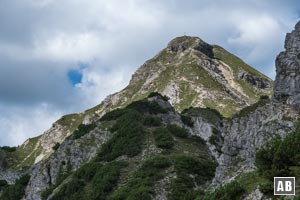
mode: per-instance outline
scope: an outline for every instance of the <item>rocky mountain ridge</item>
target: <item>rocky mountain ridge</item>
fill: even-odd
[[[158,92],[168,97],[171,104],[179,112],[190,107],[209,107],[217,110],[227,117],[247,106],[256,102],[261,95],[271,95],[273,81],[246,64],[241,60],[217,45],[210,45],[196,37],[183,36],[173,39],[161,52],[141,66],[133,75],[129,85],[121,91],[107,97],[101,104],[82,113],[63,116],[61,119],[54,123],[52,127],[42,135],[36,139],[31,139],[26,142],[19,148],[17,152],[24,152],[34,146],[34,151],[27,154],[19,153],[11,157],[16,160],[15,166],[19,167],[28,166],[41,160],[46,158],[53,153],[53,147],[58,143],[62,143],[80,124],[99,119],[102,115],[111,110],[125,106],[134,101],[142,99],[146,97],[152,92]]]
[[[8,171],[0,172],[0,178],[12,183],[23,174],[28,173],[31,177],[26,187],[24,199],[41,199],[41,193],[44,199],[81,199],[90,195],[88,188],[92,187],[97,176],[94,174],[86,181],[81,173],[88,170],[87,166],[102,166],[96,170],[100,177],[106,165],[111,165],[111,169],[116,169],[117,179],[113,179],[113,185],[105,195],[105,199],[121,199],[132,198],[127,191],[134,191],[136,195],[153,199],[202,199],[223,199],[227,192],[235,198],[246,199],[268,199],[267,192],[261,185],[267,178],[261,179],[257,174],[256,156],[257,150],[276,137],[284,138],[295,129],[295,120],[299,117],[298,102],[299,89],[297,83],[300,66],[298,60],[300,45],[300,21],[293,32],[287,35],[285,47],[286,51],[277,56],[276,65],[277,72],[273,97],[271,99],[266,96],[258,97],[264,94],[270,94],[271,83],[265,76],[254,73],[251,68],[236,69],[231,61],[226,62],[220,58],[226,54],[220,47],[209,45],[197,38],[177,38],[169,44],[167,48],[151,60],[145,63],[133,76],[129,86],[117,94],[110,96],[100,105],[83,113],[64,117],[53,126],[53,131],[61,130],[57,137],[51,138],[51,132],[48,133],[50,142],[64,140],[54,148],[49,144],[45,144],[51,153],[45,158],[23,171],[18,171],[19,174]],[[135,145],[125,144],[131,151],[125,150],[121,141],[127,141],[125,131],[123,139],[121,124],[132,117],[140,122],[147,132],[130,138],[145,136],[142,143],[136,142],[139,149],[134,149]],[[216,101],[217,95],[217,91],[222,98],[234,102],[238,109],[233,112],[230,118],[224,118],[225,106],[208,106],[200,97],[208,97]],[[183,94],[189,99],[195,99],[187,104],[182,102],[178,93],[187,90],[180,90],[179,84],[190,84],[184,88],[189,91],[188,86],[195,84],[194,91],[200,90],[199,96]],[[207,74],[198,78],[192,73],[186,73],[190,67],[200,69],[199,76],[206,72]],[[77,191],[69,194],[69,186],[75,183],[79,184]],[[162,88],[157,87],[155,80],[161,77],[165,81]],[[243,180],[247,188],[237,185],[236,180]],[[147,180],[147,187],[137,184],[137,179],[142,182]],[[246,82],[254,87],[251,91],[247,90]],[[206,191],[210,186],[216,188],[215,192]],[[208,88],[211,90],[205,96],[202,92]],[[233,187],[233,194],[228,191],[226,187]],[[174,57],[181,62],[172,63]],[[152,90],[164,94],[152,93],[147,92]],[[177,126],[176,131],[172,133],[173,125]],[[155,158],[161,163],[155,163],[151,158]],[[148,170],[143,163],[153,167]],[[152,169],[159,177],[152,175]],[[128,167],[121,165],[124,160]],[[219,85],[227,85],[225,89]],[[211,76],[214,79],[204,79]],[[202,82],[196,84],[199,78]],[[197,166],[194,172],[192,166]],[[180,196],[186,193],[190,196]],[[173,79],[167,78],[171,74]],[[176,193],[179,189],[183,192]],[[222,198],[217,196],[223,194]]]

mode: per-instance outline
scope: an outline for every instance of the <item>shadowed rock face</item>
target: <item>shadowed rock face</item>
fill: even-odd
[[[285,46],[286,51],[280,53],[276,60],[276,77],[274,91],[274,99],[280,101],[285,101],[290,104],[296,109],[300,109],[300,20],[296,25],[294,30],[286,35]]]
[[[245,81],[246,82],[259,89],[268,89],[272,88],[272,84],[268,81],[260,78],[249,73],[245,71],[241,71],[238,75],[238,78]]]

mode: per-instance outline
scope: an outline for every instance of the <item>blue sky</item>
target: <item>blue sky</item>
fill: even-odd
[[[82,111],[101,102],[107,95],[118,91],[127,85],[132,75],[137,68],[165,47],[170,40],[177,36],[185,34],[199,37],[211,44],[218,44],[240,57],[248,63],[272,78],[276,75],[274,61],[276,56],[283,48],[285,34],[292,30],[299,17],[300,1],[292,0],[225,0],[189,0],[185,1],[177,0],[112,0],[108,1],[100,0],[0,0],[0,7],[0,145],[20,145],[25,139],[41,134],[46,130],[63,114]]]

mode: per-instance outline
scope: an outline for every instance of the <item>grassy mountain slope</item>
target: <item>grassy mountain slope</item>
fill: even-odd
[[[83,122],[95,121],[108,111],[118,108],[122,108],[134,101],[142,99],[146,97],[152,92],[158,92],[168,97],[169,101],[176,110],[180,112],[185,109],[191,107],[207,107],[218,110],[224,117],[229,117],[246,106],[255,103],[261,95],[271,95],[272,81],[271,80],[219,46],[207,44],[199,38],[195,37],[184,36],[173,39],[168,46],[153,58],[149,60],[139,68],[133,76],[129,84],[126,88],[119,92],[109,96],[100,104],[79,114],[72,114],[64,116],[56,122],[52,128],[36,140],[30,138],[28,146],[35,149],[35,153],[30,152],[26,155],[25,144],[17,148],[17,152],[7,155],[13,157],[15,161],[12,165],[13,168],[20,167],[29,166],[38,161],[49,156],[53,151],[52,147],[61,142],[67,137]]]
[[[206,144],[201,138],[191,135],[188,123],[167,103],[165,98],[157,94],[151,94],[149,98],[134,102],[128,105],[124,108],[115,110],[107,113],[100,119],[89,125],[85,125],[81,124],[74,134],[65,140],[69,147],[74,145],[77,140],[86,139],[93,132],[100,135],[104,133],[96,130],[107,130],[108,141],[99,147],[95,156],[89,161],[74,170],[73,160],[64,161],[59,164],[59,171],[55,179],[52,176],[52,181],[48,186],[41,194],[43,199],[61,200],[82,199],[149,199],[158,198],[181,199],[194,199],[204,192],[214,175],[214,172],[217,165]],[[54,154],[50,157],[49,163],[52,163],[57,157],[60,161],[60,155],[64,150],[58,147]],[[69,158],[64,156],[64,160]],[[91,147],[95,144],[89,144]]]

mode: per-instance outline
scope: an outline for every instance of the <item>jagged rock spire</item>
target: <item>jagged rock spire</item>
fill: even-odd
[[[285,51],[279,54],[276,59],[276,76],[274,90],[274,100],[279,101],[286,102],[294,107],[294,108],[299,109],[300,107],[300,20],[296,25],[294,30],[286,35],[285,44]]]

